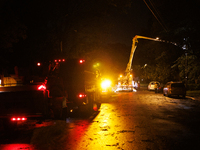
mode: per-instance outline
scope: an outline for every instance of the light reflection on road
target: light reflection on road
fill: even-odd
[[[27,144],[13,144],[1,145],[4,149],[2,150],[16,150],[10,148],[26,149],[35,150],[32,145],[37,146],[38,150],[43,149],[84,150],[93,150],[98,149],[102,150],[127,149],[156,149],[158,144],[161,145],[160,149],[164,148],[163,141],[159,139],[160,136],[167,137],[170,135],[173,137],[177,136],[177,133],[184,136],[186,128],[177,122],[173,122],[176,114],[175,114],[177,107],[180,108],[188,109],[192,108],[193,102],[191,102],[187,99],[177,99],[165,97],[160,94],[156,94],[145,91],[143,92],[117,93],[116,95],[109,98],[105,98],[100,109],[100,111],[89,118],[68,118],[67,122],[63,121],[47,122],[47,123],[39,126],[34,131],[30,143],[33,145]],[[168,110],[166,114],[163,113],[164,110]]]
[[[93,122],[89,123],[85,121],[80,121],[80,120],[72,125],[73,129],[69,135],[68,134],[68,139],[72,139],[69,141],[70,145],[67,145],[66,149],[77,149],[85,150],[102,149],[102,150],[107,149],[111,150],[114,149],[122,149],[123,146],[126,142],[126,146],[127,148],[130,143],[130,147],[133,147],[132,144],[135,138],[134,135],[135,131],[134,128],[135,128],[132,123],[133,121],[127,113],[127,112],[122,109],[116,105],[112,103],[105,103],[101,105],[100,113],[91,121]],[[134,96],[130,93],[127,95],[128,99]],[[74,133],[75,131],[78,136],[80,138],[74,138]],[[121,100],[125,97],[119,97],[118,101],[123,101]],[[129,104],[127,104],[127,107],[129,107]],[[80,133],[78,132],[81,131]],[[74,144],[73,148],[72,147]]]
[[[0,149],[3,150],[36,150],[33,145],[29,144],[4,144],[0,146]]]

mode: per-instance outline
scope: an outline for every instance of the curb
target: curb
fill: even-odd
[[[194,98],[196,97],[187,96],[185,97],[193,100],[200,100],[196,98]]]

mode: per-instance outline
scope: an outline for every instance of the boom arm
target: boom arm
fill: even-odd
[[[160,41],[158,39],[152,38],[147,37],[143,36],[136,35],[133,39],[132,41],[133,41],[130,55],[129,61],[127,65],[126,70],[125,69],[126,74],[130,74],[131,70],[132,62],[134,53],[136,49],[138,41],[139,38],[144,39],[146,39],[156,41]]]

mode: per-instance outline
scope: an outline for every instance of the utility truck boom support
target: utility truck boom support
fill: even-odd
[[[138,39],[144,39],[156,41],[161,41],[156,38],[152,38],[143,36],[136,35],[132,40],[132,46],[130,54],[129,62],[128,63],[125,71],[125,75],[123,76],[121,75],[118,79],[118,86],[117,91],[131,91],[136,90],[134,89],[138,87],[136,82],[134,81],[133,80],[133,76],[131,74],[132,61],[133,59],[134,53],[136,49],[138,41]]]

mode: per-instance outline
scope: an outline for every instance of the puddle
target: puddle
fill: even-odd
[[[187,106],[180,104],[177,106],[184,109],[188,109],[186,110],[193,108],[188,106]]]

